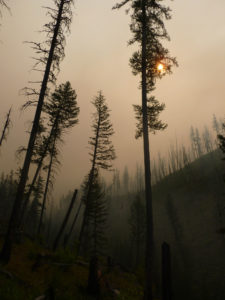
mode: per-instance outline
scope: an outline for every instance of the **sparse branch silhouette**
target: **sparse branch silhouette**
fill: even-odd
[[[3,128],[2,133],[0,137],[0,147],[1,147],[4,140],[6,140],[9,132],[10,126],[12,125],[11,116],[12,108],[10,108],[6,116],[6,118]]]
[[[169,39],[169,37],[163,21],[171,18],[170,12],[170,8],[163,5],[157,1],[147,0],[134,0],[126,1],[127,0],[115,5],[114,10],[122,7],[126,4],[128,4],[131,11],[131,21],[130,28],[133,36],[128,43],[131,45],[137,42],[139,46],[139,50],[135,51],[130,60],[130,64],[134,75],[140,75],[141,79],[140,86],[142,94],[142,105],[138,108],[136,105],[136,117],[138,111],[140,119],[140,110],[142,114],[142,125],[138,124],[138,128],[136,136],[140,136],[140,130],[143,130],[143,145],[144,155],[145,177],[145,189],[147,221],[146,240],[146,271],[145,294],[145,298],[148,300],[153,300],[152,288],[153,282],[153,249],[154,245],[153,232],[152,192],[151,183],[150,157],[149,146],[149,136],[148,134],[149,126],[153,125],[156,120],[151,111],[151,100],[154,100],[152,106],[158,113],[163,109],[162,105],[161,108],[154,98],[149,98],[150,102],[150,106],[148,108],[148,94],[155,89],[156,78],[160,78],[171,71],[172,66],[177,64],[176,59],[170,56],[168,50],[162,45],[161,40],[164,39]],[[158,64],[165,65],[165,72],[159,72],[156,65]],[[165,127],[164,123],[158,123],[162,130]]]
[[[91,169],[88,175],[87,181],[85,183],[85,189],[84,187],[85,195],[84,194],[85,207],[84,214],[79,237],[79,245],[78,254],[81,249],[84,230],[88,223],[89,205],[90,197],[92,190],[93,186],[93,182],[98,172],[98,167],[109,171],[112,167],[112,162],[115,158],[115,151],[111,140],[110,139],[114,132],[112,125],[109,118],[110,116],[108,107],[104,96],[100,90],[97,95],[92,102],[96,110],[96,111],[93,115],[93,122],[92,127],[94,136],[90,137],[89,143],[91,147],[91,152],[89,153],[91,157]]]
[[[41,54],[43,54],[44,59],[40,58],[40,63],[44,63],[44,71],[36,109],[33,123],[26,154],[23,165],[13,208],[7,232],[1,253],[0,259],[6,263],[9,261],[13,236],[18,225],[22,202],[24,195],[24,191],[27,179],[31,161],[36,137],[38,131],[39,123],[49,80],[50,82],[54,80],[54,70],[58,68],[60,62],[64,56],[65,37],[64,33],[66,29],[69,30],[72,18],[72,14],[71,7],[74,1],[70,0],[53,0],[56,8],[48,10],[51,20],[50,22],[44,25],[44,30],[48,38],[46,46]],[[39,55],[39,48],[36,48],[36,50]],[[34,43],[34,46],[40,47]]]

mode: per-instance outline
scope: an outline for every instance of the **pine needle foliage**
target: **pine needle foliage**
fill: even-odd
[[[48,193],[49,185],[53,185],[53,177],[56,170],[60,163],[58,157],[60,152],[59,149],[59,143],[63,141],[62,136],[66,131],[76,125],[78,122],[79,107],[77,106],[77,102],[76,100],[77,96],[75,90],[72,89],[70,82],[66,82],[65,84],[62,84],[57,87],[48,100],[45,106],[45,111],[49,116],[49,126],[54,132],[48,136],[52,139],[51,140],[48,147],[49,163],[45,168],[47,171],[47,176],[45,190],[43,198],[40,221],[38,230],[38,234],[40,233],[47,196]]]
[[[153,96],[152,96],[148,98],[147,99],[147,107],[148,125],[149,131],[155,134],[157,130],[163,130],[167,128],[167,124],[162,122],[159,118],[159,114],[163,111],[165,107],[165,103],[160,104],[157,99]],[[137,139],[143,136],[143,116],[142,109],[141,105],[133,105],[134,110],[135,112],[135,116],[137,121],[136,126],[136,131],[135,138]]]
[[[161,40],[168,40],[170,39],[163,21],[171,19],[170,8],[162,5],[160,0],[144,0],[145,12],[145,20],[146,48],[146,74],[147,94],[155,89],[155,80],[162,77],[168,73],[170,73],[173,65],[177,65],[177,62],[175,58],[170,56],[169,51],[162,45]],[[143,41],[142,39],[143,35],[142,31],[143,27],[142,0],[127,0],[115,5],[112,9],[117,9],[129,3],[130,4],[127,12],[132,11],[130,29],[134,36],[127,42],[131,45],[137,42],[141,45]],[[135,76],[142,72],[142,54],[141,49],[134,52],[130,60],[130,65]],[[164,65],[164,72],[158,72],[157,66],[160,62]]]
[[[155,83],[157,78],[161,78],[166,74],[171,72],[172,65],[177,65],[176,59],[170,56],[168,50],[162,44],[160,40],[165,39],[169,40],[169,37],[163,22],[163,18],[167,19],[171,18],[169,8],[161,5],[159,1],[145,0],[145,10],[146,16],[145,20],[146,48],[145,58],[146,70],[146,90],[147,94],[151,92],[155,89]],[[130,29],[133,35],[129,42],[130,46],[136,42],[142,44],[142,27],[143,22],[142,7],[142,0],[128,0],[116,5],[114,8],[119,8],[129,2],[132,10]],[[150,132],[154,133],[158,130],[163,130],[168,126],[158,119],[160,114],[165,108],[165,103],[160,104],[158,100],[152,96],[147,98],[147,107],[148,127]],[[142,64],[143,62],[141,49],[134,52],[130,60],[130,65],[134,75],[138,75],[142,73]],[[137,121],[137,128],[135,137],[138,138],[142,136],[143,128],[141,123],[143,114],[141,105],[133,105]],[[158,71],[157,66],[160,62],[164,66],[164,70],[162,72]]]
[[[84,211],[84,215],[83,219],[80,233],[79,238],[79,246],[78,253],[81,247],[85,226],[87,232],[89,227],[89,208],[93,204],[91,203],[92,199],[90,197],[92,193],[93,184],[98,173],[100,169],[111,170],[112,166],[112,161],[116,158],[114,147],[110,138],[114,132],[110,118],[110,112],[106,102],[107,101],[100,90],[97,95],[92,102],[96,110],[93,114],[93,124],[92,122],[93,136],[89,139],[91,162],[91,169],[88,176],[86,181],[83,199],[86,206]]]
[[[65,55],[66,34],[70,33],[70,28],[72,21],[72,10],[73,0],[52,0],[55,7],[44,7],[46,10],[46,15],[50,17],[50,21],[48,23],[44,24],[43,29],[39,32],[46,33],[46,39],[42,42],[37,42],[29,41],[25,43],[30,44],[35,54],[33,58],[35,62],[33,68],[34,71],[44,74],[46,70],[46,66],[48,62],[49,58],[49,47],[51,47],[52,41],[54,40],[54,52],[51,58],[51,66],[49,71],[48,82],[49,83],[55,84],[58,74],[60,70],[60,62],[64,59]],[[25,87],[24,92],[28,99],[21,109],[25,109],[30,106],[36,106],[37,102],[37,98],[39,95],[39,90],[34,87]],[[32,84],[41,84],[41,81],[36,81],[34,82],[29,82]],[[57,26],[57,38],[54,37],[54,33]],[[45,94],[48,95],[50,89],[46,88]],[[59,11],[61,16],[59,23]]]
[[[147,219],[146,242],[146,266],[145,299],[152,300],[153,298],[152,292],[153,276],[153,229],[152,196],[150,162],[149,139],[148,130],[149,132],[149,119],[148,115],[149,111],[148,106],[148,94],[155,89],[156,78],[160,78],[171,71],[172,66],[177,64],[176,59],[170,56],[169,51],[162,44],[162,40],[170,40],[163,21],[171,18],[170,8],[163,5],[161,0],[124,0],[114,6],[114,10],[120,8],[127,4],[129,4],[128,12],[131,11],[131,20],[130,29],[133,35],[129,42],[130,45],[138,43],[139,47],[137,51],[134,52],[130,60],[130,64],[134,75],[141,75],[140,85],[142,96],[142,104],[141,109],[142,115],[143,143],[145,171],[145,184],[146,206]],[[164,71],[158,71],[157,64],[164,66]],[[150,100],[155,98],[149,98]]]
[[[69,129],[78,123],[79,108],[77,105],[77,95],[75,91],[68,80],[65,84],[61,84],[57,87],[48,100],[45,106],[45,111],[48,115],[51,128],[57,119],[57,129],[60,135],[64,130]]]
[[[112,165],[112,160],[114,160],[116,156],[115,155],[115,151],[111,140],[110,139],[114,132],[112,125],[109,118],[110,116],[110,112],[106,103],[106,100],[101,91],[99,91],[97,95],[92,102],[97,111],[93,115],[93,122],[92,126],[93,132],[93,136],[89,138],[89,143],[91,151],[90,153],[92,166],[93,169],[97,167],[104,169],[111,169]]]
[[[10,259],[13,236],[18,225],[21,212],[21,208],[25,189],[32,157],[40,120],[46,94],[47,94],[49,81],[55,83],[55,71],[59,70],[59,64],[64,57],[65,39],[65,31],[70,29],[70,25],[72,21],[72,12],[71,7],[73,3],[73,0],[54,0],[55,8],[47,8],[51,20],[44,25],[43,31],[46,33],[47,39],[43,46],[39,43],[32,43],[34,49],[38,55],[37,64],[41,64],[44,68],[39,71],[43,72],[43,79],[39,82],[40,86],[40,91],[37,92],[35,89],[26,89],[27,96],[35,97],[36,109],[28,144],[26,154],[21,172],[21,175],[11,215],[7,232],[0,256],[0,260],[3,262],[8,263]],[[27,100],[29,106],[29,101],[33,102],[33,100]]]

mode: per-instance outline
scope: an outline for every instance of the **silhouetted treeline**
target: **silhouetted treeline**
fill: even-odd
[[[194,149],[190,148],[190,160],[184,163],[183,156],[174,154],[167,158],[169,162],[174,158],[176,167],[168,173],[162,164],[163,158],[159,155],[158,160],[161,164],[155,166],[157,173],[161,175],[153,186],[153,194],[154,198],[153,207],[155,214],[155,227],[154,232],[156,239],[154,248],[156,260],[154,270],[154,285],[160,295],[160,251],[162,242],[166,241],[171,245],[172,265],[172,280],[174,295],[174,299],[187,299],[191,298],[195,300],[218,298],[224,293],[224,287],[221,279],[223,275],[224,265],[223,255],[225,247],[224,237],[220,229],[225,227],[224,200],[225,187],[223,181],[224,169],[221,152],[217,147],[218,143],[211,132],[212,148],[202,147],[202,153],[200,157],[195,158]],[[103,253],[110,256],[112,264],[120,264],[122,268],[143,273],[145,244],[145,211],[143,173],[142,167],[137,165],[135,172],[131,174],[126,166],[120,177],[118,169],[114,172],[111,184],[105,184],[103,180],[99,182],[101,189],[97,188],[92,192],[104,198],[104,205],[108,213],[103,215],[104,219],[104,233],[107,239],[107,244],[102,243],[98,244],[98,253]],[[51,248],[68,210],[72,195],[71,191],[65,196],[57,204],[47,204],[42,233],[42,241]],[[83,202],[81,192],[70,214],[70,218],[64,229],[59,245],[66,247],[76,254],[84,206],[79,204]],[[9,216],[17,183],[15,176],[12,172],[9,176],[1,174],[0,186],[1,226],[1,233],[4,234]],[[39,177],[29,202],[27,224],[25,232],[31,237],[36,235],[36,228],[40,215],[40,199],[43,192],[43,181]],[[76,217],[76,222],[72,229],[69,240],[67,240],[67,236]],[[171,149],[180,149],[177,142]],[[100,201],[98,205],[102,205]]]

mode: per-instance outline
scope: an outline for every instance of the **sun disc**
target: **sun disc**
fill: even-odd
[[[163,71],[164,67],[163,64],[159,63],[157,67],[158,71]]]

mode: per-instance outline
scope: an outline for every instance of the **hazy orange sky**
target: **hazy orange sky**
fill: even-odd
[[[65,138],[61,157],[62,167],[56,181],[56,192],[58,196],[79,185],[90,168],[88,153],[88,139],[91,133],[91,115],[93,108],[90,102],[98,90],[102,90],[106,98],[111,111],[111,118],[115,131],[113,139],[117,156],[114,166],[123,169],[126,164],[133,171],[137,162],[142,162],[142,140],[138,141],[134,140],[135,128],[135,122],[132,104],[140,103],[141,95],[138,86],[139,78],[132,75],[129,65],[129,60],[134,48],[127,46],[127,42],[131,36],[129,29],[130,17],[124,13],[124,9],[117,11],[110,9],[117,2],[113,0],[84,0],[75,2],[74,15],[70,34],[67,39],[66,56],[61,65],[61,71],[58,78],[58,83],[70,81],[78,96],[77,100],[80,107],[79,125],[73,128]],[[220,118],[225,117],[225,4],[224,0],[193,0],[185,1],[163,1],[172,8],[172,20],[165,23],[172,41],[166,43],[172,55],[178,58],[179,67],[174,70],[173,74],[157,82],[156,89],[154,93],[160,101],[166,103],[166,109],[160,117],[169,124],[166,131],[150,138],[151,151],[153,156],[159,151],[164,154],[176,137],[179,142],[187,142],[191,125],[196,126],[201,130],[205,124],[211,125],[213,112]],[[3,11],[2,25],[0,31],[0,77],[0,129],[2,128],[3,118],[11,105],[13,105],[13,125],[8,140],[1,149],[0,158],[0,170],[7,172],[11,169],[16,169],[23,163],[15,160],[15,152],[19,145],[27,145],[28,136],[24,132],[27,128],[27,120],[33,120],[34,111],[30,109],[20,114],[19,109],[25,100],[24,96],[19,96],[19,90],[28,85],[28,81],[34,79],[35,74],[31,71],[33,63],[31,58],[34,54],[32,49],[22,41],[41,41],[45,37],[38,33],[44,23],[48,20],[42,7],[51,5],[52,0],[21,0],[8,2],[11,8],[11,16],[7,11]]]

